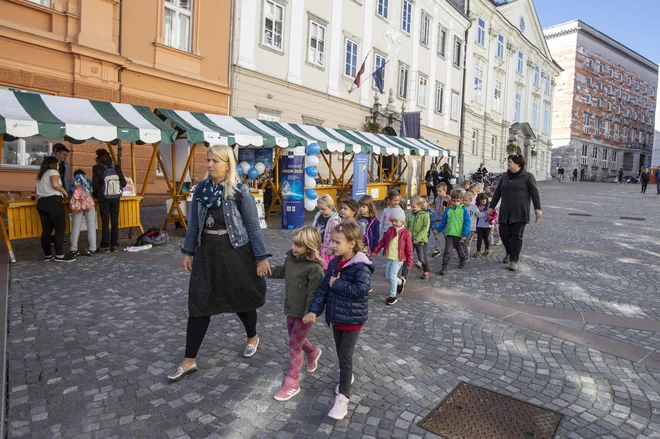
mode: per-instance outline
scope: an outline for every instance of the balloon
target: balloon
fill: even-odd
[[[254,161],[251,161],[249,162],[248,163],[250,167],[255,167],[255,163],[256,164]]]
[[[254,180],[255,179],[259,176],[259,172],[254,168],[250,168],[248,172],[248,177],[250,180]]]
[[[246,175],[251,167],[247,161],[243,161],[238,165],[242,167],[244,175],[245,173]]]
[[[259,173],[259,175],[262,175],[265,171],[265,164],[261,162],[257,163],[256,163],[254,167]]]
[[[310,189],[314,189],[316,185],[316,181],[314,178],[307,176],[305,176],[305,188]]]
[[[306,149],[306,154],[314,156],[320,153],[320,147],[318,143],[314,142],[313,142],[309,144]]]
[[[305,170],[306,175],[307,175],[314,178],[317,176],[318,176],[318,170],[317,168],[312,166],[308,166]]]
[[[307,189],[305,193],[306,197],[311,200],[316,200],[318,197],[318,192],[313,189]]]
[[[237,173],[239,177],[243,176],[244,172],[243,167],[239,165],[237,165],[236,168]]]
[[[306,166],[314,166],[314,167],[318,166],[319,162],[319,158],[316,156],[309,155],[311,156],[307,156],[305,159]]]
[[[316,209],[317,205],[317,201],[315,200],[305,199],[304,202],[304,206],[307,211],[313,211]]]

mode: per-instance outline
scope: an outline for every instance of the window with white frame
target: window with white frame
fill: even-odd
[[[591,69],[595,68],[594,67],[594,61],[591,59],[589,59],[588,62],[588,67]]]
[[[646,108],[646,102],[643,98],[641,101],[641,105],[643,109]]]
[[[29,0],[30,2],[38,4],[43,6],[50,7],[51,5],[51,0]]]
[[[501,111],[502,103],[502,81],[501,77],[499,77],[495,79],[494,95],[493,106],[493,110],[498,113],[502,112]]]
[[[599,73],[603,74],[602,73],[604,72],[604,66],[601,62],[599,65]]]
[[[608,137],[609,137],[610,129],[611,122],[609,120],[605,120],[604,127],[604,134]]]
[[[589,77],[587,79],[587,86],[591,87],[592,85],[592,79],[593,78]]]
[[[600,134],[601,124],[601,118],[599,117],[595,117],[594,124],[595,131],[596,135],[598,135]]]
[[[473,101],[479,104],[483,103],[482,102],[483,82],[483,69],[481,63],[477,62],[475,66],[474,86],[473,95]]]
[[[630,94],[628,93],[626,93],[625,97],[624,97],[627,102],[631,101],[630,100]]]
[[[621,106],[619,105],[617,105],[616,110],[616,114],[620,114],[621,112]]]
[[[399,67],[397,83],[397,95],[399,98],[406,99],[408,98],[409,71],[409,66],[408,66],[400,62]]]
[[[262,120],[274,122],[279,122],[280,120],[280,116],[273,114],[271,114],[259,112],[257,115],[257,120]]]
[[[583,144],[582,147],[582,157],[587,157],[588,155],[588,146],[587,144]]]
[[[421,107],[426,107],[428,98],[428,78],[420,73],[418,81],[418,105]]]
[[[504,58],[504,39],[503,35],[499,34],[498,33],[497,42],[497,57],[501,60],[505,59]]]
[[[640,85],[639,81],[636,81],[635,83],[635,87],[636,91],[639,91],[640,87]]]
[[[599,108],[601,108],[602,102],[601,98],[597,98],[596,105]]]
[[[378,71],[381,67],[385,65],[387,61],[386,59],[383,55],[376,53],[374,56],[374,72]],[[385,69],[384,67],[381,71],[381,75],[384,85],[385,79]]]
[[[284,7],[277,3],[271,0],[264,0],[264,15],[262,43],[264,45],[280,51],[283,50],[284,14]]]
[[[477,155],[478,153],[478,135],[479,135],[477,130],[473,130],[472,133],[471,143],[472,151],[471,150],[472,155]]]
[[[515,122],[520,122],[521,115],[522,101],[522,93],[519,91],[517,91],[515,97],[514,119]]]
[[[609,71],[610,77],[610,78],[614,78],[614,71],[611,67]]]
[[[615,141],[619,141],[619,125],[620,124],[616,123],[614,125],[614,139]]]
[[[451,102],[451,111],[450,118],[455,121],[459,120],[461,104],[460,99],[460,94],[456,92],[452,91]]]
[[[533,102],[532,107],[532,121],[531,125],[534,130],[537,130],[538,128],[539,107],[539,104],[537,99],[536,98]]]
[[[623,75],[624,74],[620,73],[619,72],[618,77],[619,82],[623,82]]]
[[[620,90],[619,88],[616,92],[616,94],[617,98],[621,98],[622,94],[621,88]]]
[[[441,83],[436,83],[435,100],[435,112],[441,114],[443,113],[444,87]]]
[[[585,101],[587,104],[591,104],[592,101],[591,96],[592,95],[587,94],[585,97]]]
[[[403,0],[402,11],[402,30],[410,35],[411,30],[412,16],[412,5],[411,0]]]
[[[309,48],[308,53],[308,62],[323,67],[324,65],[325,43],[326,27],[321,24],[314,21],[315,20],[310,20],[309,25],[309,39],[308,44]]]
[[[585,113],[583,117],[583,132],[588,134],[590,133],[591,119],[590,115],[589,113]]]
[[[603,84],[601,80],[600,82],[599,80],[598,85],[597,87],[599,91],[602,91],[603,87]]]
[[[598,152],[599,152],[597,147],[593,147],[592,152],[592,158],[597,159],[598,157]]]
[[[548,95],[552,94],[551,93],[551,83],[550,74],[548,73],[545,78],[545,93]]]
[[[613,89],[611,85],[608,85],[607,91],[608,95],[612,95],[613,91]]]
[[[377,14],[382,17],[386,19],[388,18],[389,12],[389,0],[378,0],[377,10]]]
[[[164,4],[165,9],[164,22],[164,45],[186,52],[191,52],[192,7],[192,0],[166,0]]]
[[[524,60],[524,55],[521,50],[518,53],[518,59],[517,72],[522,75],[523,74]]]
[[[477,21],[477,28],[476,41],[479,45],[484,46],[485,46],[485,34],[486,36],[485,22],[483,19],[479,18]]]
[[[540,84],[540,67],[537,65],[534,70],[534,85],[538,87]]]
[[[453,63],[454,66],[460,68],[462,64],[462,40],[455,36],[454,39]]]
[[[542,133],[547,135],[549,131],[549,130],[550,109],[548,104],[545,104],[544,107],[543,118]]]
[[[444,58],[446,55],[447,33],[447,29],[441,26],[439,26],[438,31],[438,55]]]
[[[431,29],[431,17],[424,11],[422,11],[422,15],[421,22],[422,25],[420,31],[420,43],[426,47],[430,47]]]
[[[491,150],[490,157],[491,159],[495,159],[496,158],[497,150],[497,136],[494,136],[494,134],[491,138]]]
[[[640,121],[641,123],[645,123],[645,116],[646,115],[642,114],[640,116]]]
[[[358,44],[346,37],[345,42],[345,64],[344,75],[348,76],[355,79],[357,72]]]
[[[645,83],[643,86],[642,92],[645,94],[647,93],[647,86]]]
[[[608,158],[608,151],[605,147],[603,150],[603,155],[602,159],[605,160],[609,159]]]
[[[631,77],[628,77],[627,80],[627,85],[630,86],[632,85],[632,81]]]
[[[611,160],[612,162],[616,162],[617,160],[617,151],[615,150],[613,150],[611,156]]]
[[[636,96],[633,101],[633,103],[636,107],[638,104],[638,99]]]
[[[606,105],[607,111],[611,111],[612,109],[612,104],[609,102],[608,101]]]

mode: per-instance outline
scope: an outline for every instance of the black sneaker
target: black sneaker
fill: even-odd
[[[93,255],[95,253],[89,249],[85,249],[81,254],[83,256],[87,256],[89,257]]]
[[[445,275],[446,275],[448,267],[445,265],[443,265],[440,272],[439,273],[439,274],[444,276]]]
[[[44,256],[44,262],[49,262],[53,260],[54,259],[54,255],[50,254],[52,255],[46,256]]]
[[[406,278],[402,277],[400,278],[402,281],[402,283],[401,284],[397,286],[397,295],[403,294],[406,282]]]
[[[437,249],[433,251],[432,256],[434,258],[435,258],[441,255],[441,254],[440,250],[437,250]]]
[[[467,260],[464,260],[460,262],[458,268],[461,269],[465,268],[467,262],[465,261]]]
[[[72,255],[66,255],[62,258],[54,257],[53,261],[56,262],[64,263],[68,263],[72,262],[76,260],[76,258],[71,256]]]
[[[77,251],[70,251],[69,254],[71,257],[76,258],[79,254],[80,253],[76,250]]]
[[[110,248],[110,252],[116,252],[118,251],[118,247],[116,246],[114,246]]]
[[[97,249],[97,253],[106,253],[111,251],[110,247],[99,247],[101,248]]]
[[[397,302],[397,298],[395,297],[388,297],[386,300],[386,304],[391,306],[392,305],[393,305]]]

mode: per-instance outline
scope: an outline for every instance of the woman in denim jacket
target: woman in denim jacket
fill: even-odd
[[[248,187],[240,182],[232,149],[227,146],[211,146],[207,154],[208,178],[201,182],[196,189],[188,214],[188,229],[182,250],[184,271],[191,273],[188,298],[189,315],[187,329],[185,358],[174,374],[168,376],[170,380],[175,381],[197,370],[196,357],[209,325],[211,316],[222,313],[236,313],[244,326],[247,334],[247,344],[242,356],[251,357],[256,353],[259,341],[256,331],[257,311],[265,302],[266,284],[264,277],[271,272],[261,230],[255,201]]]

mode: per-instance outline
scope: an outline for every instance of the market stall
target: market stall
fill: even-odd
[[[147,107],[63,97],[0,90],[0,157],[4,140],[11,141],[18,139],[46,139],[53,142],[60,141],[76,144],[87,142],[107,145],[114,160],[116,156],[113,146],[123,142],[130,143],[131,165],[131,176],[136,185],[135,151],[136,145],[152,145],[152,153],[146,176],[139,194],[121,198],[119,228],[142,228],[140,217],[140,204],[146,191],[149,176],[154,168],[160,142],[172,142],[177,132],[165,124]],[[11,245],[11,240],[37,237],[41,236],[41,226],[36,208],[36,200],[11,197],[1,201],[0,213],[3,223],[2,231],[12,262],[16,261]]]

